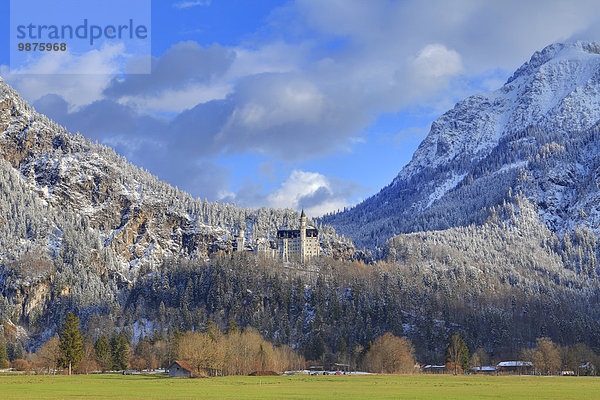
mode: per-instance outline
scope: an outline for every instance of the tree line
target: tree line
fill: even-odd
[[[555,375],[565,373],[576,375],[596,375],[600,373],[600,356],[588,346],[582,343],[578,343],[568,346],[560,346],[547,337],[536,338],[535,346],[530,348],[522,348],[519,353],[518,358],[512,361],[530,362],[532,366],[530,373],[538,375]],[[492,359],[486,351],[480,347],[470,353],[469,348],[458,332],[449,336],[445,356],[447,373],[459,374],[469,372],[473,367],[476,374],[479,368],[486,366],[494,366],[501,361],[508,361],[500,358]]]
[[[226,330],[222,331],[211,322],[201,331],[181,331],[174,329],[165,337],[158,332],[151,336],[141,336],[134,345],[126,331],[116,332],[109,338],[103,334],[93,343],[88,335],[82,334],[77,316],[69,313],[62,324],[60,334],[49,339],[35,352],[9,361],[5,343],[0,340],[0,369],[11,367],[18,370],[29,371],[35,370],[39,373],[87,373],[95,371],[152,370],[160,368],[167,369],[175,360],[184,361],[193,367],[192,376],[248,375],[253,372],[272,372],[281,373],[287,370],[302,370],[311,365],[323,364],[324,358],[307,361],[300,353],[285,345],[276,345],[266,340],[253,328],[239,329],[235,321],[231,320]],[[409,339],[388,332],[379,336],[359,352],[349,355],[342,349],[333,361],[340,363],[350,363],[352,370],[359,369],[371,372],[393,374],[410,374],[419,372],[414,346]],[[549,337],[537,338],[535,347],[520,349],[519,361],[532,362],[532,373],[540,375],[555,375],[564,371],[576,375],[597,375],[600,357],[585,344],[579,343],[569,346],[556,345]],[[482,347],[471,352],[459,332],[448,336],[445,352],[446,372],[456,374],[468,373],[471,369],[496,364],[503,359],[493,359]]]
[[[281,373],[287,370],[302,370],[323,360],[307,361],[300,353],[285,345],[276,345],[266,340],[254,329],[250,327],[239,329],[235,321],[231,320],[226,330],[222,331],[211,322],[201,331],[180,331],[173,328],[165,338],[159,331],[150,336],[141,336],[134,345],[126,331],[115,333],[109,338],[103,334],[94,342],[80,330],[79,319],[72,313],[68,313],[61,327],[60,334],[49,339],[34,353],[19,354],[21,358],[9,359],[4,341],[0,341],[0,369],[11,367],[17,370],[51,374],[60,373],[87,373],[95,371],[119,371],[130,369],[141,371],[147,370],[166,369],[176,360],[184,361],[193,366],[192,376],[248,375],[253,372],[272,372]],[[409,340],[387,333],[377,338],[360,356],[362,361],[356,365],[373,372],[388,373],[415,373],[414,349]]]

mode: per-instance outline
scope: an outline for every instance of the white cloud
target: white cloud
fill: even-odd
[[[314,30],[324,38],[341,37],[346,39],[358,56],[357,51],[388,58],[400,53],[407,55],[415,53],[429,43],[443,43],[446,47],[454,49],[462,55],[467,71],[477,73],[489,69],[501,68],[513,70],[535,51],[553,42],[567,39],[583,32],[592,34],[584,38],[592,41],[600,32],[598,22],[600,14],[596,0],[581,0],[573,4],[560,0],[532,0],[524,2],[519,0],[493,1],[459,0],[455,1],[437,0],[426,1],[410,0],[400,2],[389,0],[377,0],[366,2],[297,0],[287,6],[284,15],[289,19],[299,15],[291,29],[300,30]]]
[[[328,181],[324,175],[317,173],[294,170],[291,174],[287,181],[282,184],[280,189],[279,189],[267,197],[269,202],[273,207],[283,208],[288,207],[297,208],[300,199],[305,196],[312,194],[322,187],[329,189]]]
[[[458,99],[481,89],[483,85],[473,85],[471,79],[492,68],[508,68],[515,59],[522,63],[537,47],[532,47],[541,36],[547,43],[584,28],[594,21],[581,10],[569,11],[565,21],[559,17],[566,9],[553,1],[538,11],[528,5],[522,7],[538,27],[539,12],[548,20],[559,20],[542,32],[531,33],[527,18],[515,17],[503,7],[470,1],[460,1],[450,5],[440,0],[426,5],[419,1],[396,2],[384,0],[363,3],[336,1],[297,0],[273,15],[269,23],[277,28],[276,34],[261,35],[260,41],[246,41],[234,47],[216,46],[205,47],[195,42],[180,42],[155,60],[152,76],[129,76],[111,81],[107,89],[105,78],[73,79],[74,83],[31,84],[24,97],[34,100],[46,93],[59,93],[73,109],[102,98],[101,89],[106,88],[104,95],[142,114],[171,115],[188,110],[199,115],[175,126],[178,132],[171,132],[172,141],[192,134],[203,135],[201,140],[183,142],[200,146],[198,152],[205,156],[235,153],[259,152],[280,159],[303,160],[349,147],[359,139],[367,126],[380,114],[397,112],[405,107],[427,107],[441,113]],[[208,114],[202,104],[221,101],[210,106],[215,118],[206,119]],[[207,5],[185,0],[176,4],[180,6]],[[28,85],[23,81],[17,89],[22,91]],[[202,133],[196,128],[203,117]],[[488,35],[475,35],[483,29]],[[515,31],[521,35],[518,41],[514,36]],[[527,55],[520,55],[526,45]]]
[[[310,217],[318,217],[330,212],[337,211],[357,202],[357,194],[365,189],[353,181],[347,181],[329,177],[319,173],[296,169],[291,171],[289,176],[277,187],[269,192],[265,193],[263,186],[255,182],[249,181],[234,192],[224,193],[220,200],[228,202],[234,202],[239,205],[247,207],[256,207],[291,208],[299,211],[303,209]],[[266,173],[267,180],[271,172],[268,166]]]
[[[453,78],[464,72],[461,55],[457,52],[447,48],[443,45],[439,44],[428,44],[418,51],[417,55],[409,58],[409,63],[406,69],[396,73],[402,75],[398,79],[404,83],[405,93],[410,101],[418,103],[425,104],[432,99],[440,101],[431,94],[438,94],[443,90],[448,88]]]
[[[283,208],[304,209],[309,216],[317,217],[329,212],[341,209],[349,204],[349,197],[354,190],[348,188],[348,183],[342,184],[339,182],[334,181],[319,173],[297,170],[293,170],[286,181],[282,183],[280,188],[268,195],[266,199],[269,207]]]
[[[211,0],[196,0],[192,1],[184,1],[173,4],[174,7],[180,9],[184,9],[199,6],[210,6],[211,2]]]
[[[310,48],[307,44],[293,45],[278,40],[271,43],[266,43],[257,48],[251,47],[238,46],[235,48],[236,58],[226,76],[225,79],[232,80],[247,76],[265,73],[279,73],[298,72],[306,62],[310,54]]]
[[[292,122],[296,122],[304,124],[319,122],[324,104],[324,96],[314,84],[304,80],[286,78],[288,79],[262,81],[264,86],[259,90],[252,84],[252,92],[244,91],[240,97],[240,103],[234,112],[230,122],[233,126],[229,129],[239,129],[263,131]]]
[[[228,94],[232,92],[233,88],[231,85],[224,83],[223,84],[203,85],[193,85],[180,89],[172,89],[166,90],[155,96],[148,95],[136,96],[125,96],[119,99],[119,103],[127,105],[141,113],[146,114],[179,113],[187,109],[192,108],[198,104],[205,103],[214,100],[221,100],[226,98]]]
[[[112,74],[119,71],[126,63],[126,58],[124,55],[125,47],[123,43],[111,45],[105,45],[99,50],[95,49],[78,56],[74,55],[68,51],[62,52],[47,52],[36,61],[29,65],[10,71],[14,74],[60,75],[73,75],[77,74],[98,75],[103,75]]]
[[[425,79],[447,79],[464,71],[463,67],[461,57],[456,51],[447,49],[446,47],[440,44],[429,44],[420,50],[412,65],[417,74],[421,75]]]
[[[7,66],[3,66],[0,71],[5,81],[15,88],[25,98],[32,102],[48,94],[57,94],[66,99],[71,110],[81,107],[103,98],[103,92],[113,76],[125,68],[125,61],[123,57],[124,47],[123,44],[108,45],[99,50],[93,50],[80,56],[75,56],[68,52],[57,54],[49,52],[34,63],[11,72]]]
[[[427,106],[432,99],[442,99],[445,105],[470,92],[462,82],[458,89],[449,84],[460,73],[470,78],[490,69],[505,69],[507,74],[536,50],[551,42],[586,33],[599,33],[595,23],[600,16],[593,1],[581,1],[576,8],[561,1],[502,2],[444,1],[421,2],[416,0],[400,2],[381,0],[366,2],[295,0],[270,16],[268,28],[259,41],[248,41],[231,48],[203,48],[196,43],[186,42],[175,45],[164,59],[165,70],[177,69],[177,73],[155,75],[148,81],[138,80],[147,93],[104,93],[135,109],[159,113],[173,113],[234,94],[238,81],[253,76],[268,74],[288,74],[310,86],[313,93],[320,94],[312,110],[305,108],[317,126],[327,126],[320,134],[335,134],[338,145],[343,147],[379,113],[394,112],[416,103]],[[243,116],[256,127],[270,128],[277,120],[292,132],[315,129],[298,118],[302,111],[290,113],[287,122],[277,111],[295,110],[295,96],[280,97],[276,109],[265,103],[265,90],[256,90],[257,100],[241,94],[231,97],[244,102],[236,105],[237,117]],[[31,101],[49,93],[59,93],[73,108],[102,98],[99,88],[107,86],[104,78],[92,77],[87,81],[74,77],[72,86],[66,79],[57,79],[58,83],[27,84],[5,77]],[[104,75],[119,72],[115,57],[107,59],[109,48],[71,63],[71,71],[93,68]],[[32,73],[50,73],[64,67],[65,61],[49,57],[30,69]],[[190,1],[174,2],[177,8],[211,5],[209,0]],[[284,94],[287,82],[280,81],[281,89],[268,88]],[[207,81],[194,82],[201,75]],[[173,79],[179,76],[187,77],[177,82]],[[319,106],[329,106],[325,113]],[[194,75],[191,71],[205,71]]]
[[[322,216],[327,213],[341,211],[345,207],[349,205],[347,201],[341,200],[337,200],[333,199],[325,201],[320,204],[310,207],[305,210],[306,214],[310,217],[318,217]]]

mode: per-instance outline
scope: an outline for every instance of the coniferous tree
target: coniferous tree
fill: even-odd
[[[468,372],[470,365],[470,360],[469,351],[467,346],[465,342],[463,340],[463,349],[461,359],[461,366],[463,370],[463,371]]]
[[[3,369],[8,368],[9,364],[8,362],[8,358],[6,350],[6,348],[3,342],[0,342],[0,369]]]
[[[60,355],[59,364],[67,369],[68,366],[69,375],[71,375],[73,369],[77,367],[83,356],[83,343],[81,333],[79,327],[79,319],[72,313],[68,313],[60,330]]]
[[[237,324],[234,318],[232,316],[229,321],[228,328],[227,326],[226,334],[234,333],[238,333],[239,331]]]
[[[94,347],[96,352],[96,359],[99,365],[102,370],[109,370],[112,366],[112,358],[111,347],[108,339],[105,335],[101,335],[97,340]]]
[[[311,345],[308,352],[306,354],[308,358],[315,360],[320,360],[325,354],[327,350],[323,339],[319,334],[314,335],[310,343]]]
[[[126,336],[124,332],[120,332],[120,333],[114,336],[111,340],[112,364],[112,368],[116,370],[124,370],[127,368],[129,359],[129,344]]]
[[[11,362],[15,360],[16,359],[23,359],[24,357],[22,345],[18,342],[15,343],[11,342],[7,342],[6,347],[8,358]]]

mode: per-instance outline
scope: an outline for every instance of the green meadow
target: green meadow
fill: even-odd
[[[545,399],[585,399],[600,398],[600,378],[588,377],[449,376],[431,375],[400,376],[390,375],[353,376],[229,377],[202,379],[170,379],[164,376],[128,376],[108,374],[104,375],[56,376],[18,376],[10,375],[0,376],[0,399],[64,399],[75,398],[98,399],[112,398],[135,399],[339,399]]]

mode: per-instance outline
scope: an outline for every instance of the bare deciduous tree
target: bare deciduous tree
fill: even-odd
[[[381,373],[388,373],[392,374],[399,373],[406,374],[414,372],[415,361],[414,356],[414,349],[410,341],[406,339],[397,337],[390,333],[386,333],[378,337],[373,344],[366,355],[365,360],[365,366],[369,371]]]
[[[450,337],[447,348],[446,353],[446,361],[453,365],[454,375],[458,374],[458,367],[460,366],[463,371],[467,370],[469,366],[469,358],[468,349],[460,334],[456,333]]]
[[[541,338],[538,338],[536,347],[533,353],[533,360],[536,370],[546,375],[557,373],[560,369],[561,365],[561,360],[559,352],[556,346],[550,338],[545,337]]]
[[[49,374],[54,372],[57,365],[58,360],[60,356],[59,341],[58,337],[53,336],[37,351],[36,355],[38,366],[42,367],[47,370],[48,375]]]

